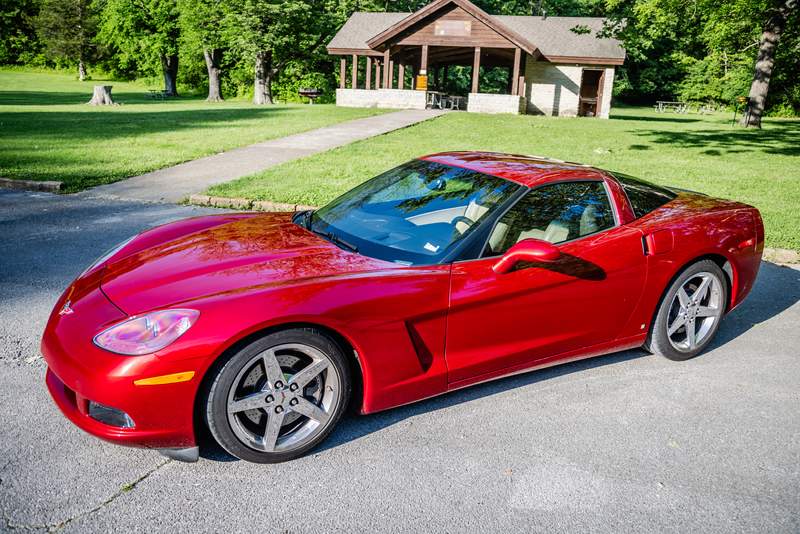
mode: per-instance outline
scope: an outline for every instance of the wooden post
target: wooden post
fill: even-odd
[[[344,89],[346,86],[346,59],[344,56],[340,58],[340,88]]]
[[[372,58],[368,55],[366,59],[365,82],[365,89],[369,90],[372,89],[371,85],[372,85],[371,81],[372,75]]]
[[[376,89],[381,88],[381,80],[382,70],[381,59],[375,58],[375,80],[374,84]]]
[[[442,86],[444,91],[446,91],[448,78],[448,69],[449,65],[445,64],[443,68],[442,79]]]
[[[398,69],[399,70],[398,75],[398,89],[404,89],[405,75],[405,65],[402,63],[400,63]]]
[[[518,80],[519,73],[521,55],[521,51],[520,48],[515,48],[513,70],[511,75],[512,79],[512,84],[511,95],[518,95],[519,79]]]
[[[390,59],[389,63],[389,67],[388,88],[394,88],[395,65],[394,61]]]
[[[352,88],[354,89],[358,88],[358,56],[354,54],[352,56],[353,63],[352,66]]]
[[[518,85],[519,95],[521,96],[525,96],[525,85],[524,76],[520,75],[518,79]]]
[[[471,93],[478,93],[479,87],[480,58],[481,51],[481,47],[475,47],[473,65],[472,80]]]
[[[421,55],[420,68],[419,75],[426,75],[428,66],[428,45],[422,45]]]
[[[383,75],[382,86],[385,88],[391,88],[390,81],[390,51],[388,47],[384,52],[383,57]]]

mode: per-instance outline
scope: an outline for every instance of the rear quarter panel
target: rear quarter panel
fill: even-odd
[[[720,256],[730,263],[730,290],[729,311],[742,302],[752,288],[759,268],[764,244],[764,233],[760,215],[755,208],[741,203],[717,199],[694,193],[680,193],[675,200],[630,224],[640,229],[645,237],[656,233],[656,240],[660,246],[656,251],[648,250],[648,276],[645,290],[639,306],[625,332],[629,335],[648,330],[662,295],[677,274],[687,265],[704,256]],[[669,235],[672,239],[671,246],[663,244],[669,242]]]

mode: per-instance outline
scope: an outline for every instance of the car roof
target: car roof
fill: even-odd
[[[570,180],[602,180],[609,175],[606,172],[587,165],[566,162],[545,157],[518,155],[494,152],[474,151],[460,151],[458,152],[445,152],[423,156],[419,159],[441,163],[447,165],[460,167],[510,180],[528,187],[538,186],[546,183]]]

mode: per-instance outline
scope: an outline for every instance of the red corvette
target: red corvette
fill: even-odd
[[[623,175],[548,159],[499,154],[463,152],[423,156],[368,181],[317,211],[275,214],[240,213],[192,218],[148,230],[119,245],[82,273],[57,302],[41,345],[48,365],[46,384],[64,415],[85,431],[118,444],[155,448],[176,459],[197,460],[197,436],[205,425],[222,447],[239,458],[255,462],[277,462],[296,458],[326,439],[351,400],[368,414],[506,375],[639,346],[677,361],[699,354],[714,337],[724,314],[736,307],[753,287],[763,250],[764,232],[759,211],[749,206],[685,191],[666,189]]]

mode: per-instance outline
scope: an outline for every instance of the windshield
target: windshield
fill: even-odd
[[[410,265],[438,263],[463,239],[522,186],[509,181],[470,170],[422,160],[414,160],[367,181],[307,217],[305,226],[341,246],[368,256]]]

